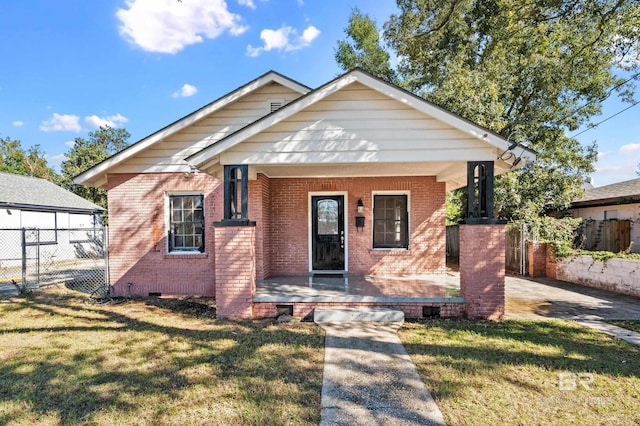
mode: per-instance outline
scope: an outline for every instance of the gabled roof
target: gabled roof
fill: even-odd
[[[230,135],[220,140],[185,159],[191,165],[200,168],[208,163],[219,154],[249,138],[285,120],[295,114],[335,93],[353,83],[358,82],[391,98],[437,119],[475,138],[483,141],[500,150],[506,151],[510,144],[508,140],[484,127],[478,125],[399,87],[389,83],[361,69],[357,68],[344,74],[288,104],[275,112],[261,118]],[[520,167],[535,159],[537,153],[520,145],[522,159]]]
[[[583,196],[577,199],[572,202],[572,207],[579,207],[598,206],[624,204],[640,202],[640,178],[589,189],[584,192]]]
[[[97,186],[106,181],[106,174],[108,170],[134,156],[152,145],[206,117],[216,111],[260,88],[272,83],[277,83],[304,95],[309,92],[310,88],[275,71],[270,71],[210,103],[133,144],[122,151],[112,156],[75,177],[74,183]]]
[[[36,210],[59,211],[85,213],[101,212],[105,210],[101,207],[79,196],[44,179],[7,173],[0,172],[0,207],[5,208],[30,209]]]

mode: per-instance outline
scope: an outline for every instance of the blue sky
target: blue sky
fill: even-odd
[[[102,124],[125,127],[134,142],[176,120],[271,69],[275,70],[311,87],[317,87],[340,73],[333,56],[337,40],[342,39],[351,9],[356,6],[382,24],[396,9],[394,0],[228,0],[135,0],[23,0],[3,1],[0,7],[0,57],[4,59],[0,71],[0,136],[21,140],[24,149],[39,143],[51,164],[57,167],[76,137],[83,137]],[[581,143],[597,140],[601,155],[593,178],[597,186],[634,178],[640,158],[640,105],[579,136]],[[613,99],[606,103],[602,119],[625,107]]]

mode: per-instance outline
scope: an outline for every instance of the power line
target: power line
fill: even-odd
[[[640,104],[640,101],[639,101],[634,102],[634,103],[620,111],[619,111],[612,115],[597,123],[592,125],[586,129],[578,133],[571,136],[571,138],[574,138],[588,131],[598,127],[601,124],[615,117],[639,104]]]
[[[619,83],[608,90],[606,94],[602,97],[596,100],[589,101],[577,108],[571,113],[566,115],[563,120],[568,117],[575,114],[589,105],[595,102],[601,102],[609,98],[614,91],[621,87],[625,84],[633,80],[634,80],[640,76],[640,72],[636,73],[627,79]]]

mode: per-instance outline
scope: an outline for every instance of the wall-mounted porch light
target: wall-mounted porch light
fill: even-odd
[[[355,221],[356,229],[362,230],[364,228],[365,224],[365,217],[361,215],[364,213],[364,205],[362,201],[362,199],[358,199],[357,206],[357,212],[359,214],[355,217]]]

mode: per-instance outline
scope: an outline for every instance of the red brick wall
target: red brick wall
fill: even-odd
[[[250,220],[256,222],[256,271],[257,279],[262,279],[268,277],[271,269],[269,245],[270,217],[269,211],[270,207],[270,179],[263,175],[259,174],[256,181],[249,181],[249,185],[248,216]]]
[[[252,226],[233,227],[229,226],[215,226],[215,258],[217,283],[215,292],[216,298],[216,313],[218,318],[251,318],[253,314],[252,307],[252,302],[255,291],[256,269],[256,228]]]
[[[470,318],[499,319],[504,315],[505,305],[505,242],[504,225],[460,225],[460,286],[461,294],[465,299],[466,313]]]
[[[357,274],[420,274],[445,272],[445,184],[436,182],[435,177],[389,177],[383,178],[301,179],[270,179],[270,218],[268,243],[270,256],[270,271],[272,275],[303,275],[309,272],[308,248],[309,192],[349,192],[345,202],[345,209],[348,219],[347,227],[349,272]],[[410,225],[410,250],[372,250],[372,238],[373,191],[409,191]],[[357,232],[355,226],[356,205],[358,199],[362,199],[365,205],[365,228]]]
[[[127,294],[127,283],[132,282],[131,290],[132,294],[147,296],[150,292],[179,295],[204,295],[213,296],[215,292],[214,255],[214,235],[212,223],[222,217],[222,194],[220,181],[204,173],[184,175],[180,173],[149,173],[147,174],[113,174],[108,177],[109,237],[109,251],[110,281],[117,295]],[[166,243],[165,193],[177,191],[203,192],[205,205],[205,254],[183,255],[167,255]]]
[[[444,218],[445,186],[431,177],[358,178],[330,179],[271,179],[259,174],[257,180],[249,181],[249,219],[256,221],[256,277],[263,278],[274,275],[305,275],[309,271],[308,250],[309,192],[348,192],[345,208],[348,219],[349,272],[359,274],[410,274],[441,273],[445,272],[445,233]],[[108,184],[109,194],[110,278],[117,294],[126,294],[128,281],[133,283],[132,294],[146,295],[151,292],[180,295],[215,295],[214,233],[212,223],[222,218],[223,194],[221,181],[203,173],[185,176],[180,173],[152,173],[148,174],[110,174]],[[206,255],[166,255],[165,193],[177,191],[202,191],[205,195],[205,237]],[[410,250],[372,250],[372,195],[373,191],[409,191],[410,215]],[[360,197],[365,204],[366,225],[362,232],[357,232],[355,227],[356,203]]]
[[[558,278],[557,277],[557,265],[555,248],[553,245],[547,244],[546,255],[546,277],[554,279]]]
[[[532,277],[547,277],[547,243],[534,242],[530,241],[527,243],[528,257],[529,260],[528,265],[528,275]]]

